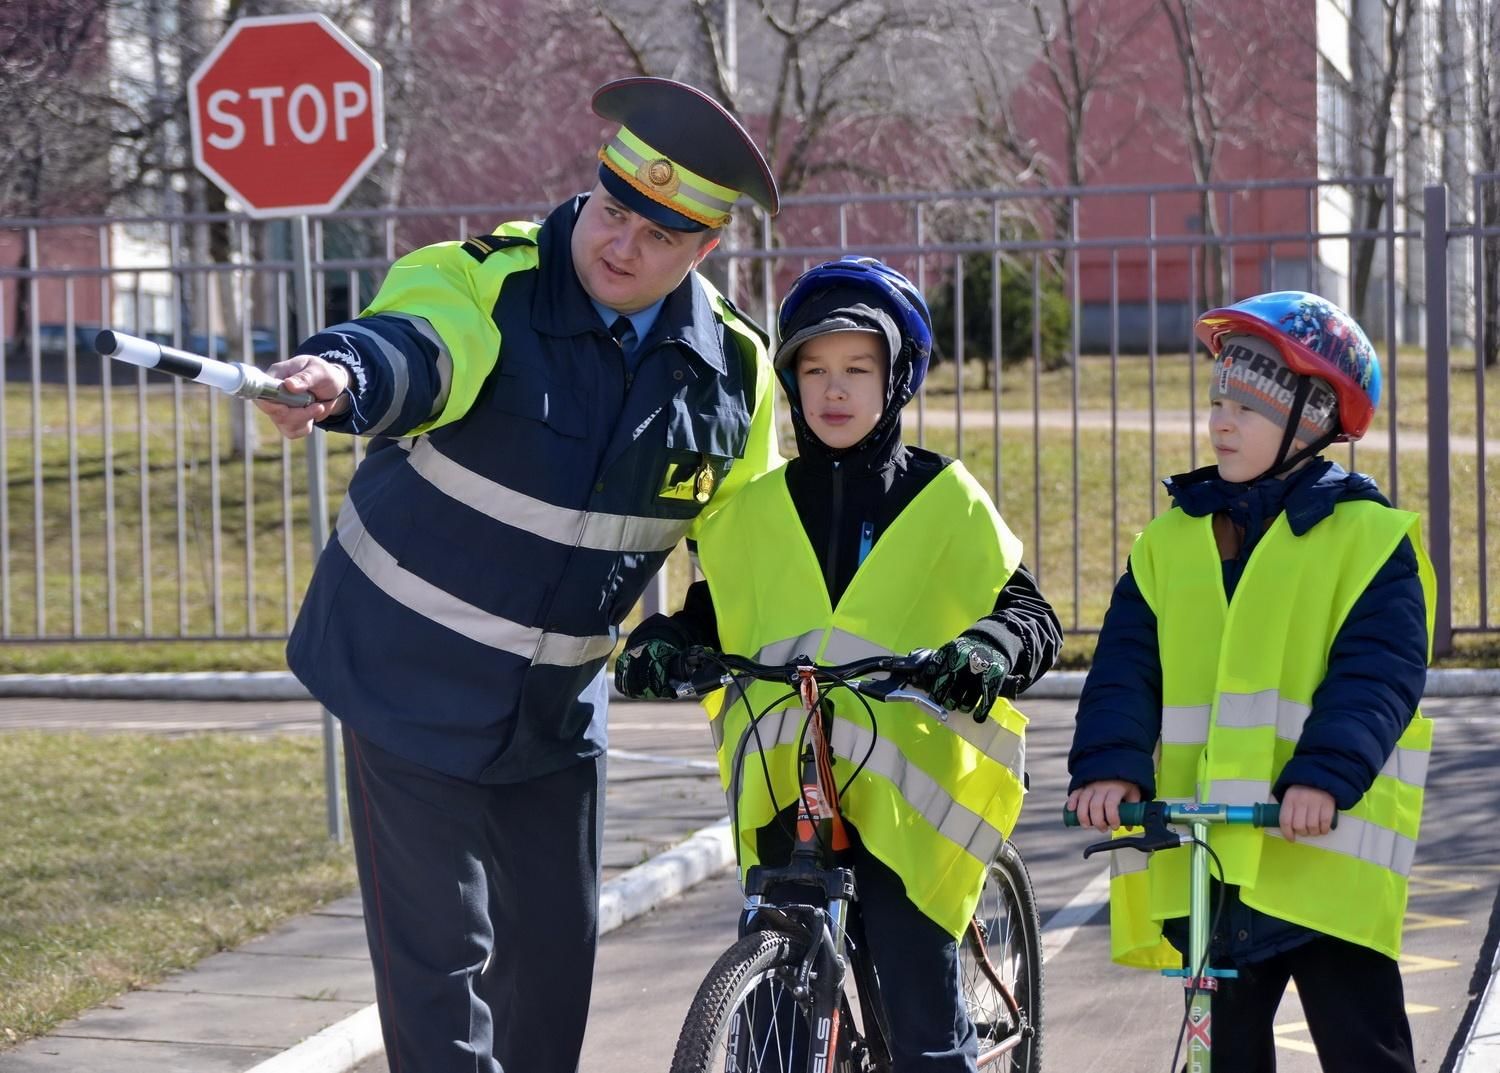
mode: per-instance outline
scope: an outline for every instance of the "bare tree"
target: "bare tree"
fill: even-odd
[[[1136,93],[1137,109],[1130,121],[1117,124],[1103,137],[1088,137],[1087,122],[1090,109],[1097,99],[1112,95],[1119,99],[1141,83],[1142,66],[1130,47],[1155,14],[1150,0],[1106,4],[1103,0],[1028,0],[1027,5],[1041,45],[1039,65],[1046,84],[1031,89],[1062,117],[1065,133],[1062,160],[1042,172],[1058,173],[1068,187],[1084,186],[1093,166],[1111,160],[1120,147],[1136,134],[1142,97]],[[1056,203],[1056,234],[1064,239],[1073,233],[1072,202],[1061,198]]]
[[[1500,58],[1500,6],[1492,2],[1475,2],[1472,9],[1474,59],[1473,110],[1477,131],[1478,166],[1483,172],[1493,175],[1500,173]],[[1483,361],[1486,369],[1500,364],[1500,236],[1480,237],[1484,283],[1479,314],[1483,319]],[[1500,177],[1482,184],[1476,215],[1489,228],[1500,226]]]
[[[1359,168],[1364,174],[1378,176],[1390,175],[1401,147],[1396,141],[1394,108],[1406,65],[1405,52],[1417,5],[1415,0],[1377,0],[1379,20],[1368,33],[1360,19],[1351,21],[1350,52],[1353,135],[1359,150]],[[1351,302],[1355,318],[1363,323],[1368,319],[1368,293],[1379,243],[1373,236],[1352,241]],[[1388,209],[1386,185],[1360,185],[1353,191],[1355,231],[1377,232]],[[1404,131],[1407,140],[1421,135],[1419,131]]]
[[[1255,143],[1272,155],[1280,152],[1262,127],[1261,104],[1269,100],[1284,108],[1277,98],[1278,87],[1304,88],[1312,83],[1308,75],[1296,75],[1295,59],[1304,53],[1295,37],[1295,22],[1285,17],[1287,4],[1226,5],[1205,0],[1158,0],[1158,8],[1169,26],[1182,92],[1181,100],[1157,110],[1160,117],[1182,135],[1194,181],[1205,186],[1218,178],[1221,157],[1228,147]],[[1220,304],[1227,291],[1226,259],[1220,238],[1222,229],[1217,198],[1206,188],[1199,196],[1200,220],[1205,242],[1200,293],[1208,304]]]

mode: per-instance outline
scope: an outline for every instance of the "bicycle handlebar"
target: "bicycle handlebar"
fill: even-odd
[[[1122,825],[1129,827],[1142,826],[1146,819],[1148,807],[1153,804],[1163,805],[1163,821],[1169,824],[1184,825],[1194,822],[1235,824],[1262,827],[1279,827],[1280,804],[1272,802],[1242,805],[1203,804],[1191,802],[1174,803],[1162,802],[1123,802],[1118,806]],[[1064,808],[1064,825],[1071,827],[1080,826],[1076,811]]]
[[[707,668],[703,672],[695,673],[688,681],[675,684],[676,695],[681,698],[701,696],[732,683],[736,675],[793,685],[797,683],[803,671],[810,669],[818,681],[842,685],[877,700],[911,702],[926,708],[945,721],[950,713],[925,693],[903,689],[932,656],[932,650],[922,649],[906,655],[875,656],[834,665],[818,665],[809,657],[798,655],[786,664],[763,664],[737,655],[720,653],[710,648],[695,646],[683,652],[687,665]],[[862,676],[886,672],[890,676],[877,682]]]

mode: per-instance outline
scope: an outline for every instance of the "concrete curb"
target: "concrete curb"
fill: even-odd
[[[0,697],[249,701],[288,701],[312,699],[303,686],[288,672],[190,672],[182,673],[0,675]],[[1425,695],[1433,697],[1500,695],[1500,669],[1462,668],[1428,671]],[[1041,679],[1025,694],[1025,698],[1074,699],[1080,695],[1086,671],[1053,671]]]
[[[653,909],[656,905],[721,871],[735,860],[727,817],[698,831],[675,846],[603,884],[600,897],[599,932],[601,936]],[[384,1051],[377,1008],[373,1003],[285,1051],[253,1067],[246,1073],[347,1073],[369,1058]]]

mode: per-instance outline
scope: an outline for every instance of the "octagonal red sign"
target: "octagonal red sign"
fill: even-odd
[[[246,17],[235,22],[189,80],[189,104],[194,158],[198,167],[252,215],[262,217],[320,213],[334,210],[385,149],[380,66],[323,15]]]

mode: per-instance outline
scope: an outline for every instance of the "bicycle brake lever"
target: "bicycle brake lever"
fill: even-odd
[[[1168,830],[1157,833],[1149,832],[1144,834],[1124,837],[1091,844],[1085,847],[1082,857],[1086,858],[1096,852],[1108,852],[1126,848],[1138,849],[1149,854],[1161,849],[1176,848],[1182,844],[1182,837],[1174,832]]]
[[[1124,848],[1133,848],[1149,854],[1158,850],[1175,848],[1183,844],[1183,836],[1171,829],[1166,822],[1166,810],[1164,802],[1153,801],[1146,804],[1141,834],[1128,836],[1091,844],[1085,848],[1083,855],[1086,858],[1095,852],[1108,852]]]

